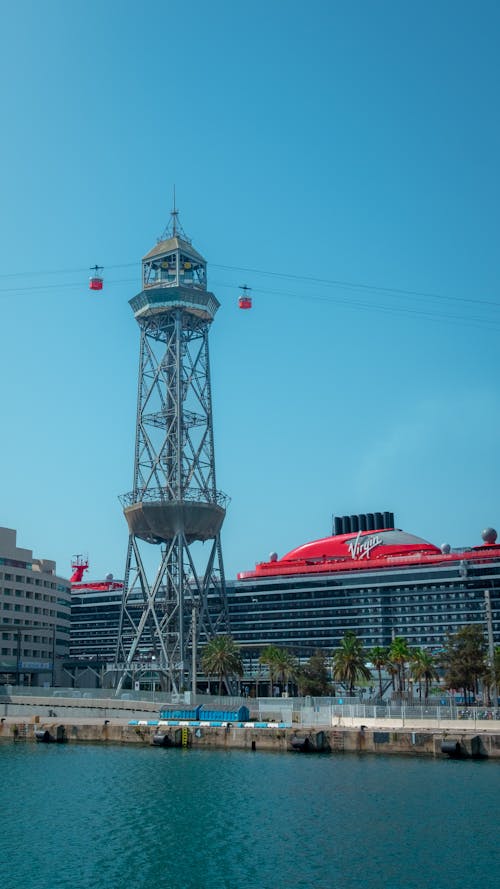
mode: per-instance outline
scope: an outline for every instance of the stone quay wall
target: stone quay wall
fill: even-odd
[[[444,758],[448,756],[500,759],[500,731],[490,726],[479,731],[467,727],[453,728],[384,726],[304,726],[284,728],[267,728],[237,727],[229,723],[222,727],[130,725],[127,716],[91,719],[66,712],[62,717],[49,717],[44,714],[14,715],[2,718],[0,722],[0,742],[58,741],[72,743],[97,743],[155,745],[159,746],[166,735],[165,746],[207,749],[289,752],[327,753],[335,755],[342,753],[371,754],[390,754]]]

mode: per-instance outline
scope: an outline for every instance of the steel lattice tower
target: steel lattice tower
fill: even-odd
[[[121,498],[129,535],[117,655],[118,691],[128,675],[136,679],[154,668],[166,690],[179,691],[187,687],[195,689],[197,644],[228,630],[225,585],[220,535],[228,500],[216,487],[208,333],[219,304],[214,294],[207,290],[206,260],[196,251],[178,223],[178,213],[174,206],[171,222],[161,239],[142,261],[142,291],[129,301],[140,329],[140,344],[133,490]],[[155,547],[160,565],[148,576],[147,560]]]

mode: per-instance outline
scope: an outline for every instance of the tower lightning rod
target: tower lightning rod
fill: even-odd
[[[178,211],[176,208],[176,198],[175,183],[173,189],[173,209],[171,213],[172,217],[172,236],[175,237],[177,236],[177,221]]]

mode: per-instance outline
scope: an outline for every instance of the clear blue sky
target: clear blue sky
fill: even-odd
[[[183,226],[209,264],[209,284],[223,304],[210,331],[218,486],[232,497],[222,534],[227,577],[262,559],[329,533],[332,514],[391,509],[399,526],[439,543],[475,544],[484,525],[500,526],[499,265],[499,167],[500,7],[494,2],[270,2],[160,2],[23,1],[3,6],[0,39],[2,137],[0,145],[1,467],[0,525],[17,528],[19,544],[57,561],[58,572],[69,576],[72,553],[88,552],[93,576],[123,573],[128,533],[117,496],[131,488],[139,333],[127,301],[139,290],[141,257],[152,247],[168,221],[174,182]],[[88,266],[105,266],[105,288],[101,296],[87,290]],[[254,287],[253,312],[237,311],[238,284]]]

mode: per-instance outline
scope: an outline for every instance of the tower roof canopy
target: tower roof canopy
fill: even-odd
[[[158,242],[143,258],[143,261],[150,259],[163,254],[172,252],[176,250],[181,250],[185,253],[189,254],[192,258],[206,264],[206,260],[193,247],[190,242],[177,236],[175,236]]]

